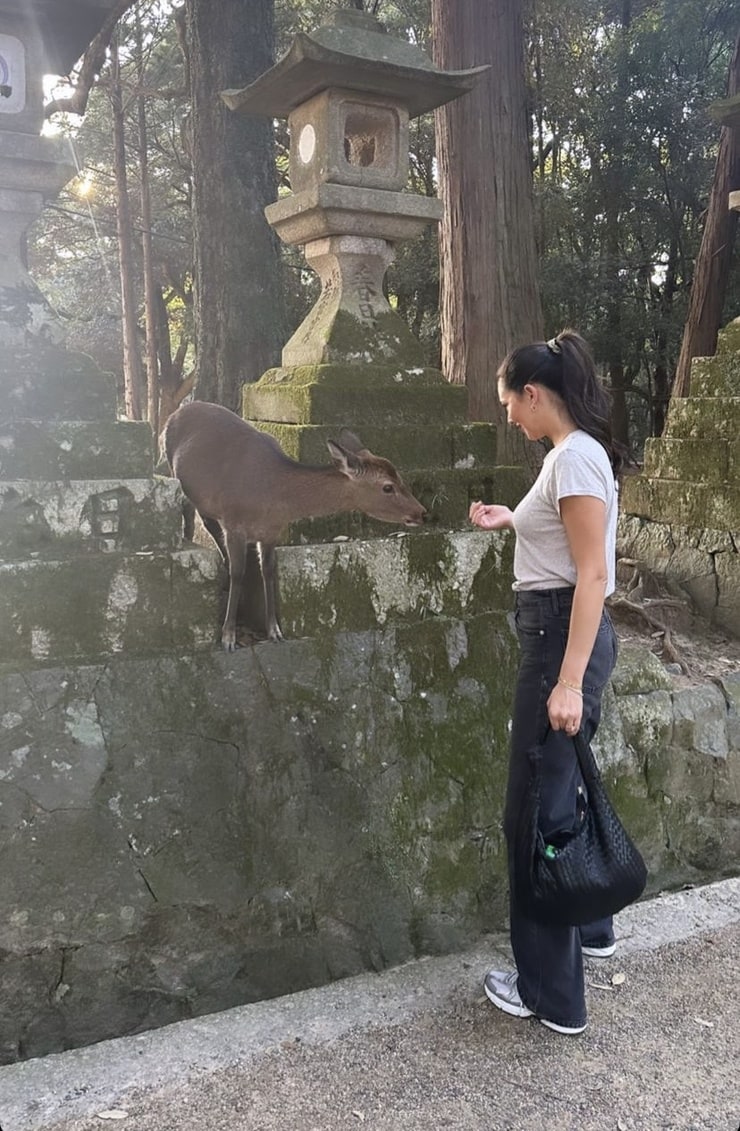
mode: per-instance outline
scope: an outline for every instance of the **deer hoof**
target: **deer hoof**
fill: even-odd
[[[236,635],[235,630],[224,630],[222,634],[222,646],[225,651],[230,652],[235,652],[237,648]]]

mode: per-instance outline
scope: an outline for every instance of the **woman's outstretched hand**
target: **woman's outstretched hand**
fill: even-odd
[[[486,505],[479,501],[471,503],[469,511],[469,520],[475,525],[485,530],[495,530],[511,528],[513,524],[513,518],[511,510],[507,507],[502,505]]]

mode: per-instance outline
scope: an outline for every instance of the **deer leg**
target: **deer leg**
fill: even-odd
[[[216,520],[201,515],[201,519],[205,528],[214,540],[224,562],[228,566],[228,558],[223,528]]]
[[[225,650],[231,652],[236,650],[236,620],[242,583],[245,570],[247,541],[243,534],[226,531],[225,536],[225,544],[229,574],[229,589],[226,613],[222,629],[222,645]]]
[[[282,640],[283,636],[277,618],[277,568],[275,546],[270,544],[259,542],[258,547],[262,576],[265,601],[265,614],[267,638],[272,641]]]
[[[185,541],[192,542],[194,536],[195,508],[191,501],[184,495],[182,503],[183,529],[183,538]]]

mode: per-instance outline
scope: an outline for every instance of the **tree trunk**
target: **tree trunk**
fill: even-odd
[[[142,226],[142,246],[145,301],[146,378],[147,396],[147,417],[155,440],[159,433],[159,370],[157,344],[157,301],[153,262],[151,198],[149,179],[148,138],[144,84],[143,42],[140,5],[136,14],[136,40],[138,81],[137,106],[141,220]]]
[[[118,52],[117,35],[111,40],[111,99],[113,119],[113,154],[116,190],[116,207],[122,311],[123,362],[126,416],[132,420],[141,420],[143,373],[139,348],[133,239],[126,161],[123,96]]]
[[[717,334],[722,322],[723,308],[739,214],[728,209],[728,194],[740,185],[740,128],[722,127],[718,153],[702,239],[694,270],[687,315],[673,388],[672,397],[689,396],[691,360],[695,357],[714,355],[716,348]],[[728,97],[740,93],[740,33],[736,41],[728,76]]]
[[[495,421],[504,426],[504,416],[498,403],[495,374],[498,364],[511,348],[543,337],[543,320],[538,284],[534,226],[531,156],[528,145],[527,107],[521,0],[431,0],[435,64],[444,69],[466,68],[485,63],[492,65],[470,93],[437,111],[437,141],[440,191],[445,207],[440,236],[442,369],[453,383],[468,384],[470,419]],[[523,447],[519,435],[503,427],[501,457],[522,462]]]
[[[241,383],[258,379],[266,369],[276,364],[285,335],[277,240],[264,218],[263,208],[277,197],[272,122],[237,114],[227,109],[218,94],[224,89],[247,85],[272,64],[274,0],[185,0],[190,79],[191,105],[190,135],[193,177],[195,328],[197,367],[197,396],[239,411]]]

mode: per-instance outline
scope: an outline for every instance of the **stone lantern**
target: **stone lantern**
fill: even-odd
[[[421,347],[384,297],[383,280],[398,241],[417,237],[428,223],[441,219],[441,202],[405,191],[409,167],[409,119],[467,92],[485,67],[453,73],[437,70],[418,46],[390,36],[375,18],[360,11],[337,11],[316,32],[298,35],[289,51],[276,65],[245,89],[223,92],[228,107],[239,112],[288,118],[290,134],[290,178],[292,193],[266,209],[266,218],[286,244],[303,246],[304,256],[322,280],[322,293],[316,305],[283,350],[282,363],[289,367],[347,361],[423,363]]]
[[[42,209],[45,200],[54,197],[75,172],[66,140],[39,137],[43,121],[43,76],[47,73],[66,73],[100,27],[113,0],[0,0],[0,345],[24,347],[35,343],[47,345],[59,340],[62,334],[51,310],[25,268],[24,251],[25,232]]]
[[[326,437],[344,425],[357,431],[367,445],[401,466],[415,494],[424,501],[433,519],[452,527],[466,521],[468,498],[495,496],[503,502],[516,502],[524,486],[520,470],[495,467],[495,432],[490,425],[467,423],[467,389],[448,383],[440,371],[426,364],[423,347],[384,296],[384,277],[399,241],[412,239],[442,216],[440,201],[408,191],[409,121],[469,91],[486,67],[454,72],[439,71],[419,47],[391,35],[369,13],[339,10],[311,34],[299,34],[281,61],[246,88],[222,92],[232,111],[289,119],[291,192],[266,208],[266,217],[286,244],[301,246],[306,260],[320,277],[322,288],[318,301],[282,351],[282,365],[243,389],[242,415],[275,436],[294,458],[324,462]],[[293,535],[315,539],[349,533],[388,533],[372,520],[343,517],[301,525]]]

